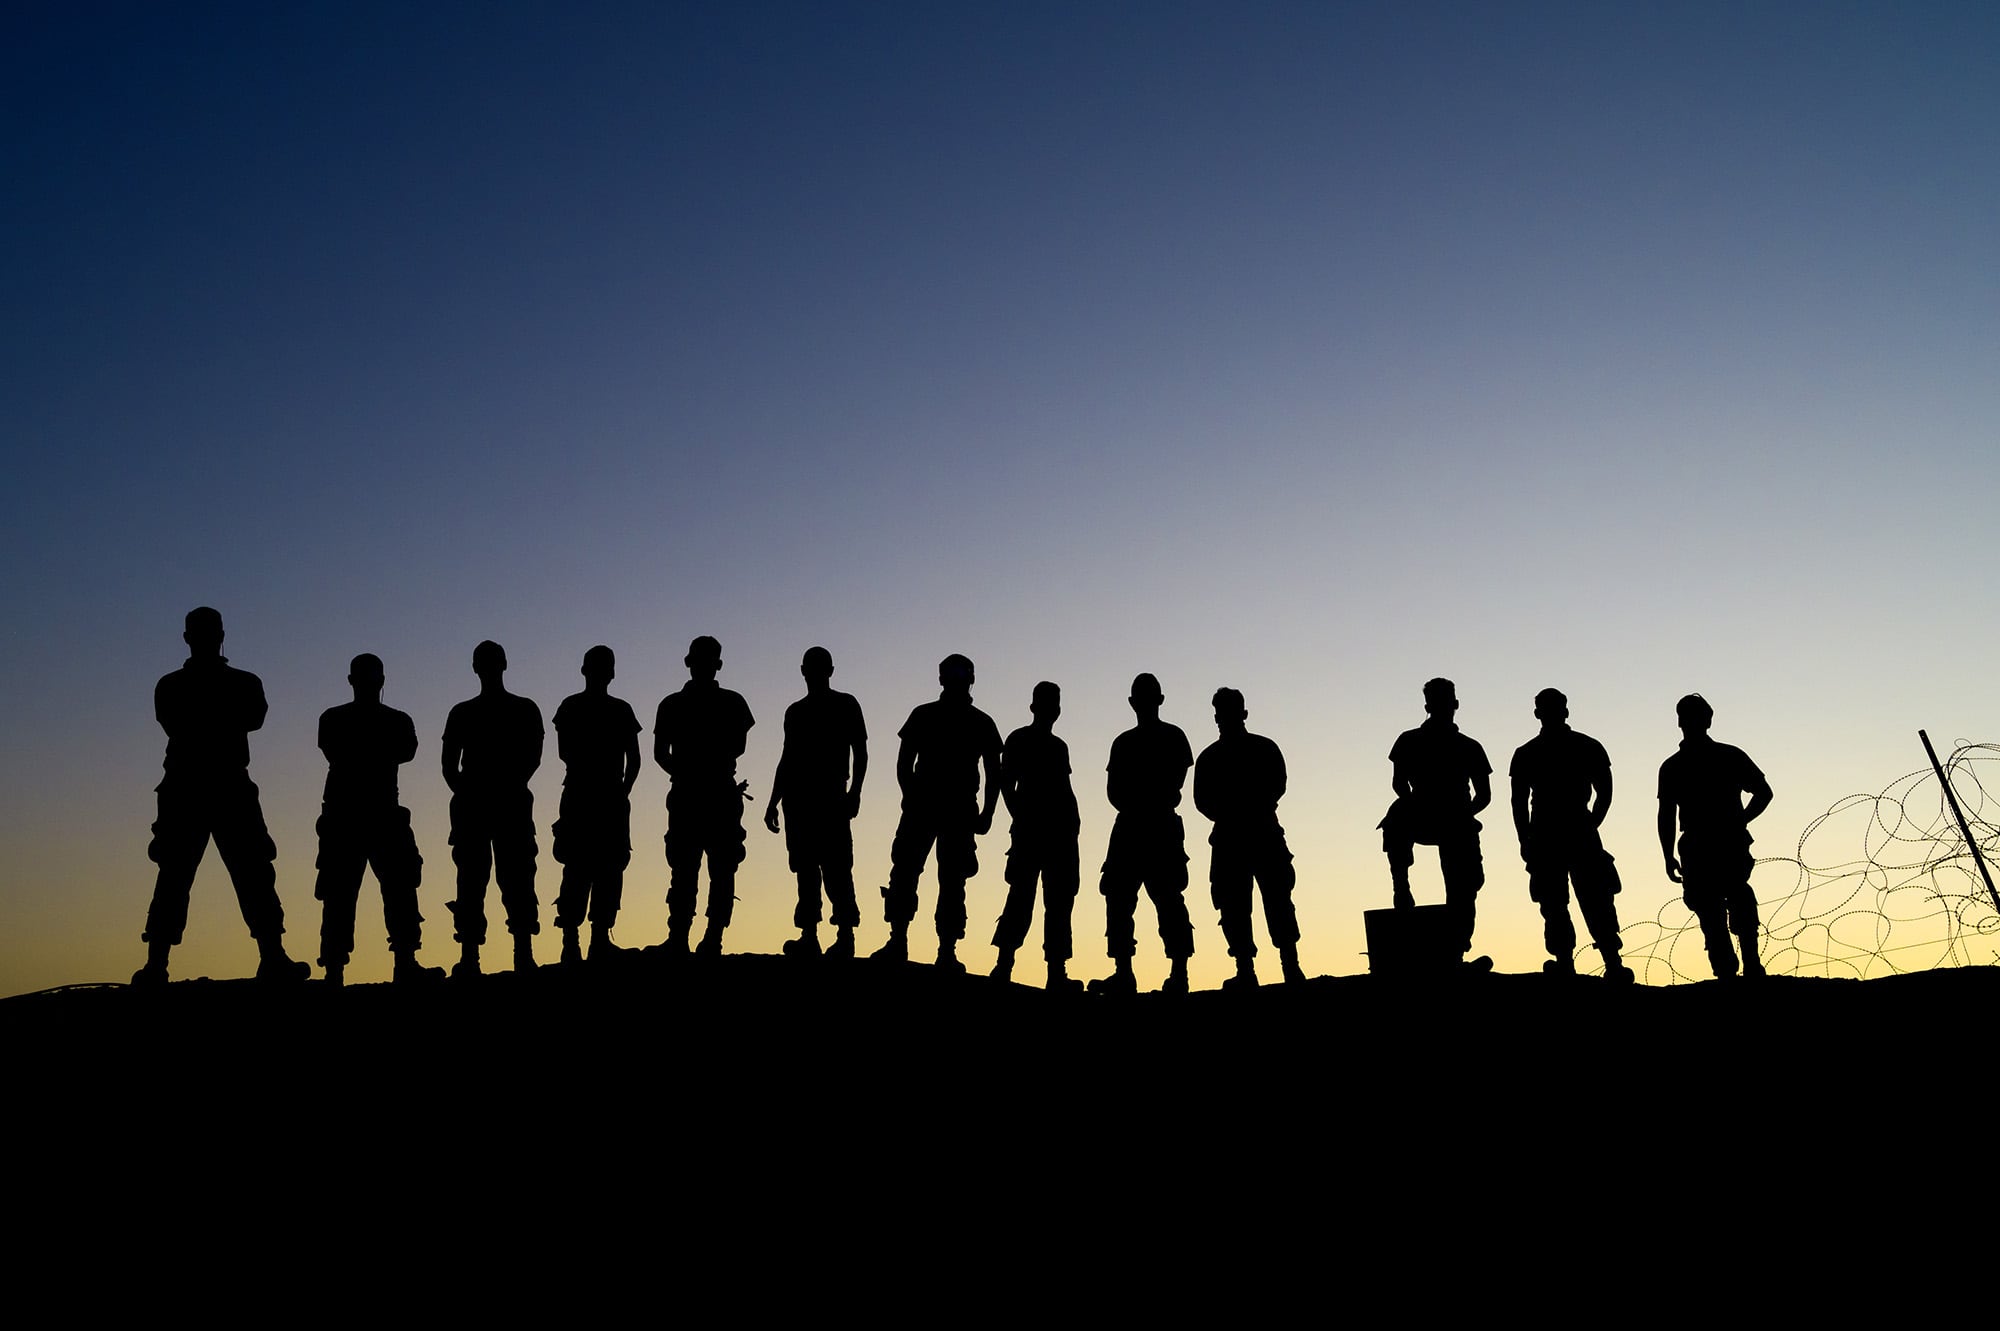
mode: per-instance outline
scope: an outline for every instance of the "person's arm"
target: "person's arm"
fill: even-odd
[[[261,729],[267,716],[268,706],[260,679],[253,675],[248,677],[248,687],[244,690],[245,706],[242,722],[246,733]]]
[[[1407,798],[1412,794],[1414,788],[1401,762],[1392,762],[1392,789],[1399,798]]]
[[[1001,797],[1011,816],[1018,818],[1019,812],[1016,807],[1016,798],[1019,786],[1019,756],[1011,743],[1002,750],[999,765],[999,781]]]
[[[1272,799],[1273,809],[1281,801],[1288,787],[1288,774],[1281,750],[1274,742],[1271,747],[1275,770],[1275,786]]]
[[[907,796],[913,793],[914,776],[917,755],[914,741],[905,735],[900,744],[896,769],[899,788],[903,795]]]
[[[1214,784],[1211,773],[1212,765],[1206,762],[1205,758],[1197,761],[1194,767],[1193,798],[1197,811],[1211,821],[1217,821],[1218,813]]]
[[[643,761],[638,740],[638,732],[635,721],[635,727],[627,733],[624,754],[622,781],[623,792],[628,798],[643,767]]]
[[[1594,801],[1589,810],[1593,828],[1601,827],[1611,805],[1613,796],[1613,783],[1610,768],[1606,766],[1597,773],[1593,780]]]
[[[1752,798],[1744,810],[1744,820],[1746,825],[1764,813],[1774,797],[1772,790],[1760,771],[1754,770],[1754,782],[1745,788]]]
[[[1529,822],[1531,785],[1528,779],[1517,768],[1510,771],[1511,803],[1512,814],[1522,857],[1526,861],[1528,850],[1530,820]]]
[[[669,724],[670,715],[665,700],[656,714],[653,751],[656,764],[671,776],[674,772],[673,755],[673,739]]]
[[[418,741],[413,721],[405,713],[402,718],[401,732],[394,762],[399,766],[410,761],[415,757],[418,747]],[[322,750],[325,744],[322,739]],[[322,721],[322,737],[324,733]]]
[[[1682,881],[1680,867],[1674,853],[1677,808],[1671,797],[1664,793],[1660,797],[1657,824],[1659,838],[1664,860],[1666,874],[1670,881],[1677,883]]]
[[[1473,797],[1469,812],[1474,817],[1490,805],[1492,798],[1490,776],[1489,772],[1481,771],[1471,777]]]
[[[990,746],[982,758],[984,776],[981,814],[975,828],[976,833],[982,835],[990,831],[994,813],[998,804],[1000,793],[1000,750]]]
[[[456,793],[460,786],[463,744],[455,730],[456,715],[448,716],[447,725],[442,737],[440,761],[444,779],[449,789]]]
[[[769,832],[776,833],[780,830],[779,810],[784,798],[784,783],[785,761],[782,753],[772,778],[763,822]]]
[[[543,756],[545,743],[545,732],[542,715],[531,701],[529,707],[533,718],[534,730],[532,745],[525,753],[526,761],[523,777],[524,781],[539,768]]]
[[[858,816],[863,785],[868,766],[868,751],[865,736],[852,741],[852,773],[848,793],[848,818],[851,820]]]

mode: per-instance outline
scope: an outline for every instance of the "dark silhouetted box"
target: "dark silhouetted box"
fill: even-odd
[[[1364,925],[1370,973],[1389,975],[1409,975],[1434,973],[1451,969],[1462,960],[1454,930],[1450,907],[1440,904],[1401,909],[1392,908],[1364,911]]]

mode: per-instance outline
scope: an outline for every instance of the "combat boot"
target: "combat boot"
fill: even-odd
[[[1014,949],[1000,949],[995,963],[989,974],[990,978],[1004,982],[1011,982],[1015,956]],[[1060,964],[1052,962],[1052,967]]]
[[[593,923],[589,948],[589,959],[593,961],[607,960],[627,951],[612,940],[610,931],[612,927],[607,923]]]
[[[519,974],[536,970],[538,965],[533,954],[532,936],[526,934],[514,935],[513,945],[514,957],[514,970]]]
[[[1081,981],[1070,977],[1067,973],[1066,959],[1054,958],[1047,962],[1048,971],[1045,990],[1050,993],[1081,993],[1084,987]]]
[[[1136,982],[1129,958],[1115,959],[1113,975],[1091,980],[1087,986],[1087,992],[1117,997],[1133,995],[1137,993]]]
[[[444,978],[443,968],[423,966],[416,958],[414,949],[403,949],[395,951],[392,978],[392,984],[408,986],[440,981]]]
[[[1605,979],[1613,984],[1629,985],[1635,982],[1635,976],[1631,969],[1624,965],[1619,954],[1611,953],[1605,955]]]
[[[1260,982],[1255,970],[1253,961],[1247,957],[1237,958],[1237,970],[1235,974],[1224,981],[1221,987],[1224,991],[1239,991],[1257,988]]]
[[[829,960],[849,960],[853,958],[856,950],[854,930],[852,926],[839,926],[835,941],[826,950],[825,955]]]
[[[451,971],[451,977],[456,980],[462,980],[476,978],[482,974],[479,952],[480,944],[468,942],[461,942],[461,958]]]
[[[1289,947],[1280,950],[1282,978],[1287,983],[1305,983],[1306,977],[1299,962],[1296,947]]]
[[[696,949],[695,955],[700,958],[716,958],[721,955],[723,928],[712,921],[707,927]]]
[[[1172,958],[1169,975],[1163,983],[1159,992],[1166,996],[1179,997],[1187,996],[1189,990],[1186,958]]]
[[[941,939],[935,964],[936,969],[953,974],[964,974],[966,968],[956,954],[957,941]]]
[[[1747,942],[1743,949],[1742,974],[1745,979],[1764,978],[1767,973],[1753,944]]]
[[[907,922],[892,922],[890,926],[890,935],[887,941],[871,955],[871,960],[904,961],[908,960]]]
[[[261,959],[255,976],[259,981],[288,984],[302,982],[308,978],[312,969],[309,963],[293,960],[286,954],[281,937],[273,936],[268,938],[258,938]]]
[[[584,960],[578,927],[571,925],[564,927],[559,959],[559,964],[566,967],[581,964]]]
[[[785,942],[782,946],[782,951],[785,956],[804,960],[818,959],[823,954],[816,927],[809,926],[802,929],[800,937]]]

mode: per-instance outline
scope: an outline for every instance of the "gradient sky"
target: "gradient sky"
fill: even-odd
[[[977,702],[1011,731],[1037,679],[1057,680],[1084,813],[1077,974],[1102,974],[1103,764],[1134,672],[1153,670],[1197,749],[1214,738],[1208,695],[1228,683],[1286,754],[1307,971],[1363,971],[1361,911],[1388,902],[1375,825],[1390,797],[1387,752],[1434,674],[1458,681],[1462,723],[1497,767],[1479,945],[1510,971],[1544,956],[1503,803],[1508,756],[1534,733],[1533,692],[1554,684],[1612,755],[1619,793],[1606,828],[1637,921],[1672,901],[1653,835],[1656,766],[1677,744],[1673,700],[1698,689],[1777,789],[1757,849],[1781,855],[1828,804],[1923,765],[1915,735],[1995,739],[1996,629],[1981,596],[2000,461],[2000,13],[1989,4],[379,5],[11,5],[0,19],[0,430],[7,456],[0,599],[10,626],[0,796],[0,993],[125,976],[139,963],[160,736],[150,689],[181,662],[184,611],[219,607],[232,662],[263,677],[272,713],[252,747],[297,956],[317,954],[313,824],[325,768],[313,738],[355,652],[375,651],[422,741],[402,784],[426,856],[427,959],[449,960],[451,879],[437,741],[482,637],[506,644],[510,686],[553,713],[594,642],[618,651],[617,692],[649,723],[694,634],[713,633],[759,721],[740,771],[762,799],[805,646],[824,643],[867,715],[877,758],[855,839],[866,948],[876,944],[894,815],[893,735],[953,650],[978,662]],[[664,774],[650,766],[638,785],[622,942],[664,936]],[[773,951],[790,932],[792,882],[755,803],[731,950]],[[255,953],[211,851],[175,974],[247,974]],[[1006,838],[996,829],[971,888],[968,963],[989,966]],[[1205,884],[1206,824],[1189,810],[1199,986],[1228,969]],[[364,888],[352,978],[388,974],[373,879]],[[546,849],[561,773],[552,742],[537,790],[546,921],[558,870]],[[1140,980],[1165,972],[1142,902]],[[1434,853],[1421,852],[1418,899],[1442,900]],[[930,872],[912,952],[929,956]]]

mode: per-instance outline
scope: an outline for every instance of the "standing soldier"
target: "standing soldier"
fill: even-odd
[[[857,815],[868,761],[865,726],[859,704],[852,696],[829,688],[834,666],[829,650],[816,646],[807,650],[800,666],[808,693],[785,710],[783,751],[772,782],[764,822],[770,832],[779,832],[781,804],[789,863],[797,879],[798,897],[793,920],[801,936],[784,944],[786,955],[819,956],[821,951],[818,934],[823,883],[838,935],[826,955],[839,959],[853,958],[859,915],[854,889],[851,820]]]
[[[1224,686],[1212,696],[1219,739],[1204,750],[1195,766],[1194,797],[1197,809],[1216,824],[1211,834],[1211,896],[1237,970],[1223,988],[1250,988],[1259,985],[1253,962],[1257,951],[1249,912],[1253,880],[1261,890],[1268,934],[1279,952],[1285,981],[1304,982],[1297,952],[1299,933],[1292,897],[1297,875],[1275,809],[1287,786],[1286,768],[1279,747],[1268,738],[1246,732],[1247,711],[1241,692]]]
[[[918,905],[918,881],[934,843],[937,849],[938,898],[935,915],[940,969],[964,971],[955,951],[966,925],[965,886],[977,870],[975,837],[989,831],[999,795],[1000,736],[991,718],[972,705],[973,662],[955,653],[939,663],[940,698],[914,708],[900,733],[897,775],[902,795],[902,813],[892,846],[890,883],[883,891],[890,938],[873,956],[880,959],[907,960],[907,931]],[[978,798],[983,767],[983,798]]]
[[[320,965],[330,986],[340,987],[352,948],[355,914],[363,872],[372,866],[382,893],[384,921],[394,961],[393,980],[400,984],[440,977],[443,971],[418,964],[422,922],[418,902],[422,860],[412,832],[409,812],[399,804],[397,768],[415,756],[418,739],[410,716],[381,702],[385,674],[381,660],[371,653],[353,657],[348,678],[354,700],[321,713],[317,743],[329,766],[317,829],[319,841],[315,895],[323,904]]]
[[[1458,707],[1453,682],[1437,677],[1423,686],[1427,719],[1420,727],[1402,733],[1391,749],[1392,785],[1397,797],[1379,826],[1392,874],[1393,906],[1406,909],[1414,905],[1408,876],[1417,843],[1437,845],[1459,956],[1471,952],[1477,894],[1484,881],[1477,816],[1491,801],[1490,765],[1480,744],[1460,732],[1453,718]],[[1492,962],[1482,955],[1470,963],[1475,969],[1490,970]]]
[[[1683,901],[1697,915],[1715,977],[1724,980],[1738,975],[1738,959],[1730,937],[1733,932],[1741,943],[1741,972],[1747,979],[1765,975],[1757,947],[1758,903],[1748,880],[1754,864],[1748,827],[1769,805],[1774,795],[1763,774],[1741,749],[1715,742],[1708,734],[1714,711],[1699,694],[1689,694],[1677,703],[1677,719],[1685,736],[1678,751],[1661,765],[1659,780],[1658,831],[1668,879],[1683,885]],[[1678,861],[1674,841],[1677,819],[1680,832]]]
[[[564,867],[556,908],[556,922],[562,933],[561,960],[569,964],[583,959],[578,933],[587,914],[592,927],[590,958],[621,951],[609,938],[622,902],[622,879],[631,856],[629,795],[642,766],[638,737],[641,727],[630,704],[607,693],[615,672],[615,655],[607,645],[588,649],[581,665],[586,688],[561,702],[554,717],[559,754],[566,768],[558,818],[552,830],[552,853]]]
[[[710,889],[706,929],[698,948],[702,956],[719,956],[723,933],[732,918],[736,869],[746,855],[742,813],[745,785],[736,782],[735,761],[744,751],[754,720],[744,698],[715,681],[722,663],[719,641],[708,635],[694,639],[684,660],[692,678],[679,691],[661,700],[656,716],[654,752],[657,763],[670,775],[666,852],[670,870],[668,895],[669,933],[664,947],[670,957],[684,956],[698,895],[698,882],[703,856],[707,856]]]
[[[450,815],[452,853],[457,872],[457,899],[450,905],[462,954],[452,976],[467,979],[481,974],[479,953],[488,933],[485,900],[489,875],[497,882],[514,946],[515,971],[534,970],[533,936],[539,932],[539,910],[535,887],[537,847],[529,780],[541,762],[545,734],[541,712],[533,701],[507,692],[502,683],[508,660],[502,646],[489,640],[479,643],[473,654],[473,669],[480,682],[480,694],[451,708],[442,740],[442,772],[451,792]]]
[[[1044,681],[1034,687],[1031,702],[1032,724],[1010,733],[1003,748],[1000,767],[1000,790],[1013,820],[1006,872],[1009,892],[992,941],[999,954],[991,976],[1010,980],[1016,952],[1025,940],[1033,910],[1038,876],[1042,882],[1044,899],[1044,954],[1048,969],[1047,989],[1052,992],[1082,988],[1067,975],[1066,963],[1072,953],[1071,916],[1079,881],[1079,809],[1070,781],[1071,768],[1066,744],[1051,731],[1061,712],[1059,686]]]
[[[1105,899],[1107,951],[1115,966],[1112,976],[1090,982],[1093,993],[1134,994],[1135,913],[1142,884],[1155,907],[1158,930],[1171,970],[1161,992],[1183,996],[1188,990],[1187,963],[1194,950],[1192,929],[1184,898],[1188,880],[1183,824],[1177,810],[1194,754],[1182,729],[1159,718],[1164,695],[1155,676],[1143,672],[1133,679],[1128,700],[1138,723],[1113,741],[1107,768],[1107,795],[1117,813],[1101,872],[1100,890]]]
[[[148,960],[132,979],[134,986],[154,987],[167,984],[169,950],[182,940],[194,876],[212,836],[229,874],[246,924],[259,945],[259,980],[298,981],[310,974],[309,965],[291,960],[283,947],[283,910],[275,889],[275,847],[261,813],[257,787],[248,777],[248,734],[262,727],[268,707],[258,677],[230,666],[220,650],[225,636],[220,613],[200,606],[185,615],[183,639],[192,653],[182,668],[159,679],[155,692],[155,716],[168,738],[149,855],[159,869],[143,936],[148,945]]]
[[[1633,973],[1623,965],[1615,898],[1621,885],[1612,856],[1603,848],[1599,830],[1613,798],[1609,756],[1599,742],[1569,728],[1566,695],[1551,687],[1536,694],[1534,714],[1543,725],[1539,735],[1517,749],[1510,766],[1512,812],[1522,858],[1529,873],[1531,898],[1538,903],[1543,919],[1545,944],[1552,957],[1543,967],[1550,974],[1573,975],[1576,934],[1568,911],[1572,884],[1590,936],[1604,962],[1606,978],[1616,983],[1631,983]]]

